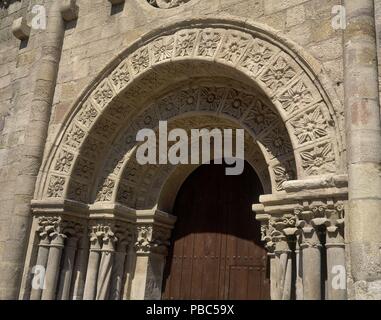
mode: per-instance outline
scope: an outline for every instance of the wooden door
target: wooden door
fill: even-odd
[[[224,165],[203,165],[190,175],[183,185],[178,194],[173,212],[178,218],[172,237],[170,250],[165,270],[163,288],[163,299],[195,299],[230,300],[243,299],[252,300],[269,299],[269,284],[266,253],[260,240],[260,224],[255,220],[255,216],[251,209],[252,204],[257,202],[259,195],[263,192],[261,184],[255,172],[249,164],[245,162],[245,169],[243,174],[238,176],[226,176]]]

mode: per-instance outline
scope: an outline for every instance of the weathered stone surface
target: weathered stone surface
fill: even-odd
[[[298,250],[305,251],[306,287],[299,273],[297,299],[319,298],[318,278],[319,250],[327,250],[328,265],[341,263],[344,255],[332,212],[340,212],[336,205],[349,198],[345,237],[347,256],[346,266],[354,281],[350,298],[380,299],[379,229],[380,183],[380,134],[379,93],[381,86],[381,72],[377,74],[377,53],[380,71],[381,49],[375,45],[381,29],[381,5],[378,1],[364,0],[343,1],[348,13],[346,31],[333,28],[333,7],[342,4],[340,0],[109,0],[56,1],[48,0],[44,2],[48,18],[48,31],[34,29],[32,8],[35,1],[12,1],[0,7],[0,239],[0,298],[68,299],[127,299],[160,298],[163,262],[173,221],[166,214],[146,210],[161,206],[170,213],[178,188],[194,167],[139,166],[135,160],[136,132],[143,127],[157,128],[158,119],[165,119],[186,130],[199,127],[246,128],[245,157],[255,169],[268,195],[260,197],[263,205],[255,208],[271,217],[263,219],[268,249],[277,248],[272,269],[274,297],[288,299],[290,295],[290,245],[296,238],[305,243]],[[40,260],[47,266],[48,288],[45,292],[30,289],[30,270],[36,262],[40,240]],[[313,238],[315,244],[304,241],[318,229],[324,231],[336,245],[332,248],[319,247],[321,239]],[[49,229],[42,232],[38,216],[49,216]],[[93,237],[83,231],[93,228],[94,220],[99,229]],[[32,198],[42,203],[30,216]],[[346,294],[329,291],[329,298],[345,298]],[[301,206],[309,215],[296,215]],[[290,224],[286,228],[281,220],[282,214]],[[145,217],[141,225],[136,221],[141,213]],[[46,239],[55,244],[50,250]],[[74,262],[75,250],[81,254]],[[343,46],[342,33],[348,42]]]

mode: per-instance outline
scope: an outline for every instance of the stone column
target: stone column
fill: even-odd
[[[337,210],[327,210],[328,212],[326,226],[326,243],[325,245],[327,253],[327,296],[328,300],[347,300],[347,294],[345,260],[344,224],[343,210],[341,205]]]
[[[278,267],[278,272],[277,276],[279,284],[279,293],[278,300],[290,300],[291,296],[291,284],[292,270],[291,251],[288,244],[287,240],[284,240],[279,243],[279,247],[275,249],[275,254],[279,262],[278,263],[279,269]]]
[[[381,136],[378,82],[377,55],[374,9],[374,0],[344,0],[347,17],[347,26],[344,32],[345,105],[348,154],[347,158],[349,179],[348,226],[349,233],[347,238],[349,243],[351,262],[351,274],[354,283],[356,299],[381,298],[381,274],[380,270],[381,258],[380,246],[381,242],[381,234],[380,230],[381,220],[381,150]]]
[[[81,300],[83,299],[85,283],[85,278],[87,269],[89,252],[87,236],[83,236],[79,241],[77,253],[76,255],[74,268],[73,273],[72,289],[71,296],[73,300]]]
[[[281,297],[279,279],[278,275],[279,273],[279,260],[275,253],[274,252],[270,252],[269,251],[268,256],[270,260],[270,296],[271,300],[280,300]]]
[[[84,292],[83,297],[84,300],[94,300],[96,296],[96,292],[97,288],[96,289],[97,282],[98,272],[101,255],[101,244],[95,227],[93,227],[90,236],[90,251],[88,261],[86,276]]]
[[[131,271],[126,259],[128,253],[133,246],[133,229],[131,225],[118,225],[119,229],[116,235],[118,241],[114,258],[113,272],[111,278],[110,291],[109,300],[120,300],[124,298],[125,293],[128,289],[130,280],[126,278],[130,275]]]
[[[110,229],[106,229],[104,234],[102,236],[102,242],[101,257],[98,274],[97,281],[97,289],[96,300],[106,300],[108,297],[109,288],[112,271],[113,266],[114,248],[114,244],[117,240],[114,234]]]
[[[274,229],[271,233],[272,240],[275,244],[275,250],[274,250],[277,261],[278,260],[277,264],[278,268],[276,277],[278,286],[275,296],[277,300],[290,300],[293,287],[292,278],[292,253],[291,242],[297,230],[295,227],[296,220],[293,214],[285,214],[280,217],[272,218],[272,225]]]
[[[35,268],[35,273],[32,279],[32,286],[30,298],[32,300],[40,300],[42,295],[42,290],[44,286],[45,278],[45,272],[48,259],[50,242],[48,234],[44,228],[40,226],[37,231],[38,231],[40,239],[38,246],[38,250]],[[39,272],[44,272],[43,275]]]
[[[291,243],[297,230],[295,227],[296,220],[294,214],[285,214],[273,216],[269,214],[259,213],[256,217],[257,220],[261,222],[261,227],[262,241],[264,241],[270,260],[270,294],[272,300],[290,300],[294,284],[292,280],[293,265],[292,260],[292,252]],[[257,212],[263,212],[259,206]]]
[[[51,234],[51,239],[48,259],[45,278],[45,287],[42,293],[42,300],[52,300],[56,298],[57,283],[59,274],[62,251],[64,247],[64,241],[66,237],[65,235],[59,232],[55,232]]]
[[[136,269],[136,265],[137,255],[134,247],[131,243],[127,250],[127,254],[125,262],[125,273],[123,279],[124,287],[122,300],[129,300],[131,297],[132,282],[134,277],[134,274]]]
[[[301,208],[294,210],[298,218],[297,226],[299,227],[301,234],[301,242],[300,247],[302,251],[303,295],[304,300],[322,300],[321,285],[322,278],[321,275],[321,243],[318,234],[317,227],[326,221],[324,220],[316,220],[319,218],[314,218],[313,210]]]
[[[58,289],[57,300],[68,300],[70,297],[70,290],[72,281],[72,277],[74,269],[74,264],[76,252],[77,248],[78,238],[74,236],[72,236],[67,239],[64,251],[63,264],[60,276],[60,281]]]
[[[295,256],[296,264],[295,262],[296,268],[295,272],[296,274],[295,286],[296,300],[304,300],[303,291],[303,267],[302,263],[303,257],[302,252],[300,248],[301,237],[299,233],[299,231],[296,235]]]
[[[137,253],[134,277],[131,287],[131,300],[145,300],[143,299],[157,300],[161,299],[163,275],[167,252],[167,247],[169,246],[170,230],[165,228],[153,225],[139,225],[137,228],[137,241],[135,245]]]
[[[120,300],[123,295],[123,283],[125,268],[125,263],[128,247],[128,241],[120,241],[118,244],[117,249],[114,256],[114,263],[113,268],[112,279],[110,287],[110,291],[109,300]]]

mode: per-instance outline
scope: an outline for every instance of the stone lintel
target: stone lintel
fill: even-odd
[[[127,222],[132,222],[132,223],[136,221],[136,210],[132,208],[126,206],[119,203],[96,203],[91,205],[89,210],[91,215],[89,215],[90,219],[100,219],[104,218],[109,219],[116,219],[121,220]]]
[[[74,216],[82,218],[87,217],[89,212],[89,206],[86,204],[71,200],[32,200],[31,202],[32,214],[35,215],[60,214],[64,214],[70,216]]]
[[[288,181],[284,182],[283,186],[286,192],[290,193],[291,192],[296,192],[306,190],[311,190],[329,188],[346,188],[348,185],[348,176],[343,174],[344,175],[330,175],[322,176],[301,180],[296,180]]]
[[[137,224],[151,224],[164,227],[164,228],[168,228],[172,229],[177,219],[176,217],[172,215],[162,211],[154,209],[150,210],[136,210],[136,219]]]

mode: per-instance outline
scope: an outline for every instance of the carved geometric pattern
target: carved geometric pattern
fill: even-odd
[[[65,182],[65,178],[63,177],[52,175],[54,176],[51,176],[47,191],[47,194],[49,198],[55,198],[62,197],[64,189]]]
[[[311,105],[314,99],[313,95],[310,89],[306,86],[302,80],[301,80],[296,83],[289,89],[281,95],[278,99],[281,103],[285,111],[290,114],[294,112],[309,106]]]
[[[195,31],[191,31],[187,33],[182,32],[177,34],[177,42],[175,50],[175,57],[181,57],[190,56],[194,53],[193,52],[196,42],[197,33]]]
[[[78,118],[78,122],[80,123],[87,128],[91,128],[90,127],[95,120],[98,115],[98,111],[97,110],[92,104],[90,101],[86,101],[84,104],[83,108],[79,114]]]
[[[153,59],[153,61],[157,63],[158,62],[164,61],[170,59],[172,56],[173,51],[174,47],[174,37],[170,36],[171,37],[164,37],[160,39],[155,41],[152,45]]]
[[[269,155],[274,158],[290,153],[292,150],[292,146],[288,135],[286,129],[281,125],[283,124],[278,124],[275,128],[268,133],[266,135],[264,138],[260,139],[260,141],[264,146]]]
[[[83,158],[79,158],[74,171],[74,175],[85,180],[89,180],[92,176],[94,172],[95,168],[95,163],[89,160]]]
[[[102,118],[101,120],[97,122],[94,128],[94,134],[100,137],[101,138],[108,140],[112,135],[113,134],[116,127],[117,127],[117,123],[106,118]]]
[[[332,160],[331,164],[335,169],[337,145],[329,134],[327,121],[323,121],[323,115],[331,113],[325,103],[321,104],[317,110],[305,111],[323,99],[313,81],[305,78],[295,79],[297,75],[305,74],[302,68],[286,51],[282,51],[280,46],[248,33],[231,29],[212,27],[177,30],[174,34],[157,37],[151,42],[146,42],[134,52],[130,53],[93,91],[87,94],[92,98],[81,105],[63,134],[62,144],[66,146],[65,151],[76,149],[72,159],[66,159],[60,154],[63,149],[58,145],[60,153],[54,152],[55,160],[49,170],[70,173],[72,164],[77,164],[76,157],[80,156],[95,163],[101,158],[105,150],[110,148],[109,142],[121,124],[129,118],[134,128],[125,134],[127,128],[123,128],[122,140],[115,142],[121,145],[126,153],[134,144],[134,133],[138,127],[152,128],[157,126],[159,118],[196,110],[216,112],[220,111],[237,119],[245,118],[244,122],[256,134],[268,135],[260,140],[271,156],[277,157],[293,150],[289,141],[280,146],[280,137],[286,138],[287,134],[286,130],[279,130],[278,135],[273,129],[277,115],[267,106],[268,102],[261,101],[256,97],[251,103],[232,98],[232,90],[215,86],[181,90],[170,96],[175,107],[163,111],[163,107],[159,107],[156,92],[163,92],[172,79],[181,75],[193,75],[203,77],[221,77],[223,68],[228,72],[222,75],[230,78],[228,67],[220,65],[219,70],[215,67],[221,59],[239,65],[239,69],[251,78],[260,77],[259,86],[265,85],[271,93],[279,92],[274,99],[276,108],[283,109],[289,115],[298,114],[289,121],[290,133],[295,135],[300,145],[309,142],[330,137],[329,151],[323,150],[329,155],[325,162]],[[299,155],[307,176],[320,170],[310,167],[312,151],[302,151]],[[119,172],[121,159],[119,156],[106,164],[118,166],[117,170],[109,172]],[[134,75],[142,73],[149,69],[141,78],[132,81]],[[151,99],[156,102],[150,105],[151,101],[142,107],[143,99]],[[104,120],[105,113],[115,121]],[[333,172],[330,164],[323,171]],[[115,102],[116,92],[121,92],[117,98],[120,102]],[[98,121],[100,108],[103,117]],[[172,63],[160,64],[171,59]],[[216,61],[210,63],[216,55]],[[264,133],[268,127],[270,133]],[[144,109],[143,113],[136,114]]]
[[[66,173],[69,173],[70,169],[74,159],[74,154],[65,150],[62,150],[59,155],[58,159],[56,161],[54,168],[54,170]]]
[[[201,90],[200,95],[199,110],[203,111],[207,111],[216,112],[219,108],[227,91],[226,92],[226,88],[202,87]]]
[[[95,91],[93,95],[93,99],[97,104],[99,107],[103,108],[110,102],[114,95],[114,93],[107,79],[101,83]]]
[[[270,89],[274,92],[286,85],[288,82],[296,76],[296,72],[283,57],[278,57],[277,59],[261,77],[261,81],[263,81],[267,86]]]
[[[315,175],[331,173],[335,172],[336,167],[335,164],[335,156],[333,150],[332,143],[326,143],[326,144],[315,146],[313,148],[301,152],[300,155],[302,162],[302,166],[305,171],[308,175]]]
[[[149,54],[148,48],[146,47],[141,49],[138,52],[132,55],[131,63],[135,74],[136,74],[140,73],[149,67],[150,63]]]
[[[221,111],[222,113],[227,114],[237,119],[240,119],[248,108],[254,99],[254,96],[243,93],[233,89],[228,92],[228,93],[223,107]]]
[[[252,129],[255,134],[258,135],[273,124],[278,119],[278,115],[268,106],[263,102],[261,100],[257,99],[253,105],[249,112],[245,117],[243,123]]]
[[[199,93],[198,89],[190,89],[186,90],[182,90],[175,94],[174,99],[174,103],[179,106],[181,114],[182,113],[184,113],[194,111],[198,108],[197,107]]]
[[[155,128],[158,124],[158,118],[154,108],[147,108],[136,120],[136,124],[138,128]]]
[[[101,186],[100,190],[98,193],[96,199],[98,201],[111,201],[114,187],[115,185],[115,181],[108,178],[101,184]]]
[[[78,148],[84,139],[86,132],[83,130],[78,126],[74,123],[71,128],[66,134],[64,141],[65,144],[75,149]]]
[[[267,65],[269,61],[274,55],[276,53],[275,50],[264,42],[256,38],[253,43],[246,52],[241,60],[239,66],[247,70],[253,77],[259,74],[263,68],[263,67]]]
[[[78,182],[72,179],[69,185],[69,192],[68,197],[69,195],[69,199],[78,201],[82,202],[86,202],[87,201],[88,191],[88,185],[83,183]]]
[[[234,64],[240,57],[248,44],[250,38],[246,35],[244,36],[237,34],[231,34],[225,39],[219,52],[218,57],[229,62]]]
[[[199,56],[212,57],[214,56],[216,52],[222,37],[220,33],[219,32],[209,31],[205,31],[201,33],[201,38],[198,47],[197,53]]]
[[[110,77],[111,82],[114,86],[117,91],[119,91],[125,87],[130,81],[131,80],[131,76],[129,70],[127,61],[123,61],[112,73]]]
[[[292,160],[288,160],[286,161],[282,161],[282,163],[276,165],[272,168],[274,175],[275,183],[275,187],[277,191],[279,191],[283,190],[283,183],[290,180],[294,180],[296,177],[295,169],[295,165],[293,161]]]
[[[307,111],[293,119],[290,123],[294,130],[293,131],[295,135],[298,139],[299,144],[301,144],[315,140],[324,137],[328,135],[328,124],[321,110],[320,105],[314,109]]]
[[[102,153],[106,146],[106,144],[102,141],[100,141],[90,136],[87,140],[83,147],[80,154],[88,159],[97,159]]]

